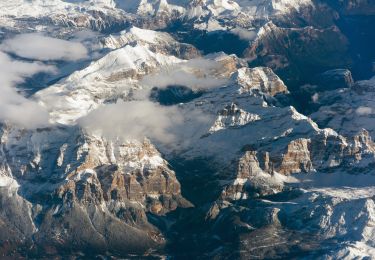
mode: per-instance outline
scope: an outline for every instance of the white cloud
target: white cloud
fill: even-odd
[[[164,107],[149,101],[136,101],[126,102],[120,101],[115,104],[106,105],[92,112],[87,116],[79,120],[79,124],[88,130],[104,136],[108,138],[115,138],[122,137],[126,139],[136,139],[141,140],[146,137],[165,143],[173,142],[175,137],[172,132],[172,128],[182,123],[182,118],[178,111],[178,107]]]
[[[78,42],[68,41],[44,36],[38,33],[32,33],[28,34],[21,34],[17,35],[13,38],[5,40],[0,46],[0,50],[11,53],[24,58],[39,60],[43,61],[56,60],[64,60],[73,61],[82,59],[87,57],[87,49],[82,43]]]
[[[317,103],[319,100],[319,94],[317,93],[315,93],[311,98],[314,103]]]
[[[93,36],[85,32],[77,35],[73,41],[69,41],[48,37],[38,33],[20,34],[12,38],[3,41],[0,46],[0,121],[7,121],[22,127],[31,128],[39,127],[48,125],[49,116],[47,110],[32,99],[25,98],[16,88],[17,84],[22,82],[28,77],[40,72],[46,72],[51,73],[56,72],[56,68],[52,66],[48,66],[40,62],[29,62],[14,60],[9,56],[5,52],[14,54],[23,58],[41,61],[59,60],[76,61],[87,57],[87,49],[82,43],[76,41],[83,41],[88,37]]]
[[[48,114],[46,110],[33,101],[24,97],[18,93],[15,87],[15,84],[22,82],[25,78],[39,72],[54,72],[54,67],[45,65],[39,62],[25,62],[12,60],[9,56],[4,53],[0,52],[0,121],[7,121],[28,128],[32,128],[42,126],[48,124]]]
[[[356,109],[356,114],[361,115],[366,115],[364,116],[374,114],[374,110],[370,107],[367,107],[361,106]]]
[[[100,37],[100,33],[92,31],[93,30],[86,29],[84,29],[73,33],[73,37],[69,40],[76,42],[80,42],[91,41]]]
[[[78,124],[91,133],[103,136],[110,139],[137,140],[141,141],[145,138],[149,139],[153,142],[176,148],[183,149],[190,140],[189,138],[196,132],[198,128],[203,128],[208,130],[214,119],[212,116],[206,115],[200,111],[189,111],[188,115],[184,109],[181,109],[177,106],[162,106],[149,100],[143,100],[139,101],[127,101],[129,102],[120,101],[115,104],[104,105],[82,118],[78,120]]]
[[[221,68],[221,64],[215,61],[204,59],[193,59],[186,62],[164,67],[157,73],[145,76],[141,82],[142,84],[154,87],[164,88],[168,86],[174,85],[178,85],[188,87],[194,90],[200,89],[199,90],[217,87],[225,85],[228,83],[228,79],[219,76],[215,76],[215,72]]]
[[[240,39],[250,41],[254,40],[256,38],[257,34],[255,31],[248,30],[240,27],[236,27],[230,31],[231,33],[237,35]]]

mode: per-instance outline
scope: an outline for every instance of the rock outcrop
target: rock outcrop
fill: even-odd
[[[289,92],[287,88],[283,82],[270,68],[264,67],[258,67],[254,68],[241,68],[233,75],[233,79],[241,86],[240,93],[247,93],[256,94],[257,91],[266,94],[270,96],[274,96],[278,94],[286,94]]]
[[[316,112],[312,113],[311,117],[321,126],[333,128],[340,134],[348,136],[355,136],[357,132],[364,128],[369,132],[372,138],[375,137],[374,133],[373,120],[375,111],[374,102],[372,101],[375,94],[375,82],[373,78],[369,80],[357,81],[349,88],[340,88],[332,91],[318,92],[317,97],[317,105],[319,106]]]

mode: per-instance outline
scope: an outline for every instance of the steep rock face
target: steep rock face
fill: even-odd
[[[245,52],[245,56],[251,60],[256,64],[263,64],[278,72],[284,73],[288,70],[286,78],[293,77],[298,81],[302,77],[310,74],[314,74],[323,68],[330,68],[345,67],[351,64],[351,60],[348,54],[348,41],[337,27],[331,27],[324,29],[316,29],[312,27],[298,28],[300,29],[281,28],[270,22],[260,29],[256,40]]]
[[[286,153],[282,155],[281,162],[276,163],[276,169],[282,174],[296,173],[301,171],[306,172],[313,170],[313,168],[310,157],[310,152],[308,148],[310,144],[310,140],[306,139],[298,139],[289,143],[286,149]]]
[[[35,237],[36,244],[61,250],[68,248],[90,250],[95,247],[95,252],[114,251],[125,253],[141,253],[150,248],[156,248],[163,245],[164,239],[158,230],[147,221],[146,212],[158,215],[162,215],[179,207],[192,207],[190,203],[181,196],[181,189],[173,171],[168,168],[166,161],[162,159],[159,153],[149,141],[139,142],[112,141],[96,136],[86,134],[76,127],[55,129],[41,129],[37,131],[30,131],[4,126],[1,139],[2,167],[1,180],[8,179],[8,184],[2,183],[1,197],[3,201],[0,215],[3,223],[18,227],[19,232],[2,237],[2,241],[9,240],[17,244],[31,243],[31,236]],[[17,211],[25,213],[23,218],[12,220],[8,212],[18,215]],[[8,198],[7,193],[15,195]]]
[[[177,206],[190,205],[180,195],[181,192],[180,185],[176,179],[173,171],[169,170],[166,163],[161,157],[155,147],[146,140],[142,143],[134,143],[109,142],[102,138],[89,138],[83,146],[83,152],[87,152],[85,159],[75,171],[68,175],[68,182],[60,192],[59,190],[59,197],[68,192],[71,187],[70,183],[83,182],[99,184],[101,192],[98,202],[105,201],[115,201],[119,202],[134,201],[141,203],[147,210],[157,214],[163,214],[171,210],[175,210]],[[77,193],[73,184],[73,193]],[[64,190],[68,187],[68,191]]]
[[[3,231],[0,236],[1,244],[0,248],[6,248],[6,241],[18,243],[20,244],[29,242],[32,235],[36,232],[37,228],[32,219],[32,210],[33,206],[30,202],[19,196],[15,190],[7,189],[8,185],[4,185],[1,181],[2,185],[0,188],[0,203],[1,207],[0,218],[0,229]]]
[[[352,72],[351,74],[350,70],[344,69],[337,69],[333,70],[330,70],[325,72],[318,76],[317,82],[321,90],[328,90],[338,88],[347,88],[351,87],[354,83],[354,81],[352,77]]]
[[[225,187],[221,195],[220,199],[232,201],[246,199],[250,197],[262,196],[270,194],[274,194],[280,192],[283,188],[283,184],[282,179],[275,175],[271,164],[271,169],[269,169],[270,162],[269,161],[269,153],[259,154],[258,156],[257,152],[252,151],[248,151],[240,159],[236,171],[237,175],[232,184]]]
[[[347,171],[351,170],[355,172],[365,170],[369,166],[366,162],[365,157],[369,156],[369,160],[372,161],[374,156],[374,144],[369,136],[368,132],[364,130],[353,138],[348,139],[336,134],[336,133],[331,130],[325,129],[316,134],[310,139],[297,139],[288,144],[286,150],[279,159],[275,158],[273,165],[275,170],[283,174],[288,174],[302,172],[317,171],[315,170],[322,171],[329,170],[329,168],[341,166],[345,165]]]

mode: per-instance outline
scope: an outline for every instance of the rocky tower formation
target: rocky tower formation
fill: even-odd
[[[224,108],[224,109],[218,112],[218,116],[213,126],[209,129],[209,133],[213,133],[220,130],[233,127],[233,128],[238,127],[240,127],[254,121],[260,120],[260,117],[256,114],[252,114],[245,111],[239,108],[238,108],[236,104],[232,103]]]
[[[322,172],[329,172],[338,167],[344,167],[347,171],[355,173],[362,172],[371,172],[370,167],[375,157],[375,144],[371,139],[368,132],[364,130],[354,137],[349,139],[343,137],[329,130],[326,129],[319,132],[310,139],[301,138],[291,141],[284,149],[279,152],[271,151],[246,151],[243,156],[239,159],[236,170],[237,176],[230,185],[225,188],[222,195],[222,199],[227,200],[233,200],[246,199],[250,197],[263,196],[278,193],[282,191],[284,187],[283,182],[286,176],[297,173]]]

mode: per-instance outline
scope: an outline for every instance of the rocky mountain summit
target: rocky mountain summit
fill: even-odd
[[[32,258],[84,258],[259,259],[288,258],[325,259],[358,259],[374,257],[374,190],[375,180],[374,105],[373,50],[362,42],[373,42],[373,31],[362,24],[373,19],[372,1],[337,1],[297,0],[266,1],[102,0],[41,0],[35,1],[17,0],[0,2],[0,103],[0,257],[13,259]],[[358,38],[351,32],[360,30]]]

